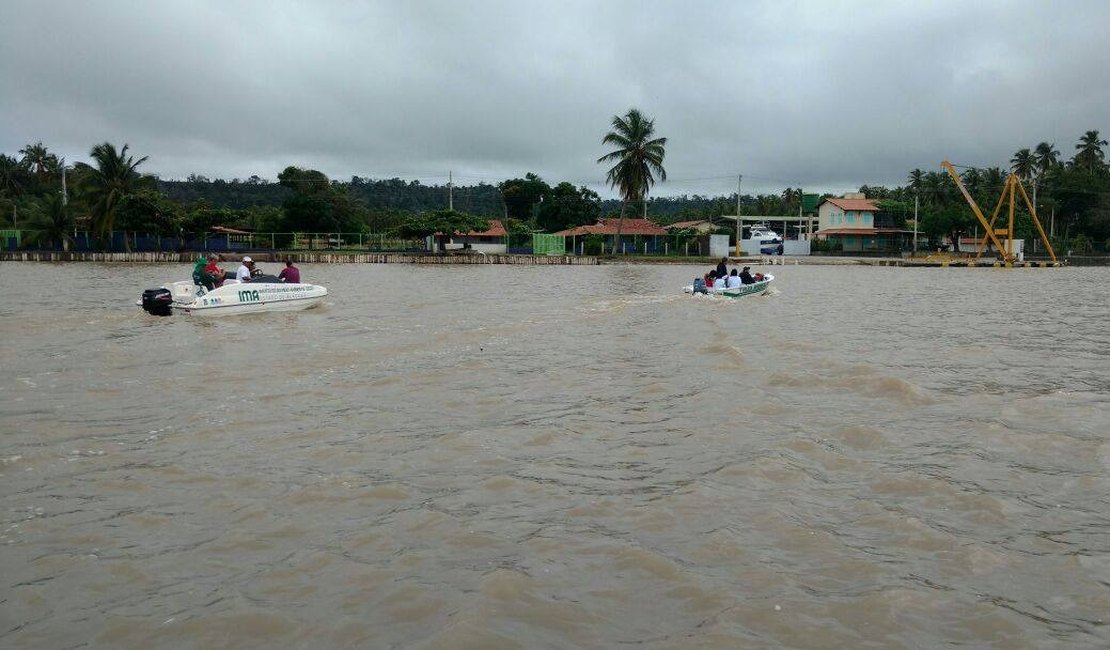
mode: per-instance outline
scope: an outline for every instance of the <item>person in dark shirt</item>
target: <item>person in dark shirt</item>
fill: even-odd
[[[750,267],[744,267],[740,274],[741,281],[745,284],[751,284],[755,282],[755,280],[749,272]]]
[[[717,277],[725,277],[728,275],[727,264],[727,257],[722,257],[716,268]]]
[[[285,263],[287,265],[279,272],[278,278],[287,283],[300,283],[300,272],[298,268],[294,266],[291,259],[287,259]]]

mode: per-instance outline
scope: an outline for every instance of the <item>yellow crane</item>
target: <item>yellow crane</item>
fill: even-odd
[[[980,223],[985,228],[985,234],[979,245],[976,260],[981,255],[989,239],[1005,263],[1010,264],[1014,261],[1013,246],[1016,196],[1019,191],[1053,263],[1057,261],[1054,251],[1038,219],[1035,208],[1030,200],[1017,174],[1009,174],[1000,197],[989,222],[973,198],[963,184],[961,178],[951,163],[945,159],[941,164],[953,180]],[[1008,226],[1004,228],[995,228],[995,223],[1008,196]],[[998,238],[1005,235],[1005,244]]]

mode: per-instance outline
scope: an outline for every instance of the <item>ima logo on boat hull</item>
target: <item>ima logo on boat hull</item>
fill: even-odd
[[[255,302],[260,301],[259,292],[258,290],[243,290],[238,292],[238,297],[241,302]]]

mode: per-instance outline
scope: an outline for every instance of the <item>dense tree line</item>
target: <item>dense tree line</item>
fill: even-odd
[[[0,227],[28,230],[28,243],[68,248],[74,229],[87,230],[104,239],[113,231],[126,230],[174,237],[206,231],[216,225],[265,232],[334,232],[415,233],[456,220],[460,225],[483,223],[492,218],[503,220],[510,233],[550,232],[596,222],[598,218],[645,214],[661,224],[735,214],[737,195],[646,197],[646,191],[622,192],[621,199],[603,200],[592,190],[566,182],[549,183],[533,172],[497,183],[465,186],[429,185],[414,181],[352,177],[349,181],[333,181],[318,171],[288,166],[275,182],[258,177],[225,180],[193,175],[184,180],[160,180],[142,172],[147,158],[134,156],[127,145],[98,144],[90,150],[89,161],[69,166],[40,142],[27,145],[14,155],[0,154]],[[989,217],[1010,174],[1016,175],[1035,198],[1041,222],[1064,244],[1079,252],[1110,241],[1110,172],[1104,152],[1107,142],[1094,130],[1085,132],[1066,156],[1051,142],[1017,150],[1007,166],[961,169],[961,181]],[[958,238],[981,229],[952,179],[944,171],[910,170],[905,184],[897,187],[863,186],[860,190],[878,201],[881,209],[905,221],[912,219],[915,198],[919,201],[920,230],[930,236]],[[741,214],[798,215],[802,190],[788,187],[782,193],[740,196]],[[631,122],[632,114],[619,117],[628,128],[626,144],[653,142],[643,122]],[[1028,212],[1020,203],[1016,219],[1018,236],[1032,238],[1035,234]]]

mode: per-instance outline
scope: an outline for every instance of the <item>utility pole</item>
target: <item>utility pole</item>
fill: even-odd
[[[737,203],[736,214],[736,257],[742,257],[741,234],[742,231],[741,226],[740,212],[741,198],[740,190],[742,182],[742,175],[738,175]]]
[[[453,210],[453,172],[449,171],[449,180],[448,184],[449,196],[449,210]]]
[[[918,217],[919,197],[915,192],[914,222],[913,241],[913,250],[910,257],[916,256],[918,247]]]

